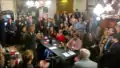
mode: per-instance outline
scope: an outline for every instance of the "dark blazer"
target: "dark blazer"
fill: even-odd
[[[2,18],[0,21],[0,41],[2,44],[3,46],[5,42],[5,27],[4,20]]]
[[[59,26],[61,22],[61,18],[60,14],[55,14],[54,17],[56,25]]]
[[[67,16],[65,17],[63,14],[63,21],[66,21],[66,18],[69,20],[69,17]]]
[[[7,24],[6,29],[7,32],[6,37],[7,35],[6,40],[7,44],[11,45],[15,44],[15,39],[17,27],[16,28],[15,24],[11,23],[13,24]]]
[[[13,24],[7,24],[6,28],[7,32],[12,32],[10,31],[15,32],[17,29],[16,25],[12,23]]]
[[[28,32],[25,37],[25,48],[26,50],[29,49],[33,51],[34,57],[33,62],[32,62],[34,65],[37,64],[37,51],[36,53],[37,41],[36,34],[34,33],[30,34],[32,33]]]
[[[100,60],[99,64],[99,68],[105,68],[103,67],[112,68],[120,68],[120,43],[118,42],[116,43],[114,43],[111,47],[109,51],[105,52],[103,56]]]
[[[34,33],[32,34],[28,32],[25,37],[25,47],[26,49],[30,49],[34,51],[36,48],[36,35]]]
[[[77,19],[81,17],[81,16],[80,12],[75,12],[75,18],[77,18]]]
[[[59,14],[55,14],[54,17],[55,21],[59,21],[60,19],[60,15]]]

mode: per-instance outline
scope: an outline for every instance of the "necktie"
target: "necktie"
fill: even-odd
[[[110,37],[109,37],[107,42],[104,47],[105,50],[109,49],[109,43],[111,39]]]

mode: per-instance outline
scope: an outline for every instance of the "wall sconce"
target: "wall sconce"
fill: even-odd
[[[62,3],[67,3],[69,1],[67,0],[61,0]]]

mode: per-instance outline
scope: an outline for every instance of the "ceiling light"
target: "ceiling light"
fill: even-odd
[[[96,17],[96,20],[99,21],[102,19],[100,17]]]
[[[109,4],[108,3],[104,9],[104,10],[108,12],[113,10],[112,6]]]
[[[34,4],[37,9],[40,5],[38,1],[35,1],[35,4]]]
[[[97,4],[93,11],[97,16],[100,16],[103,12],[104,14],[104,9],[102,5],[101,4]]]
[[[34,6],[34,2],[32,1],[27,1],[26,4],[28,7],[33,7]]]
[[[45,3],[45,6],[49,8],[52,2],[51,0],[47,0]]]

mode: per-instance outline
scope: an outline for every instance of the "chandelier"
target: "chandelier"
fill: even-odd
[[[38,8],[44,6],[49,8],[50,4],[51,6],[52,1],[50,0],[39,0],[37,1],[29,0],[25,2],[27,3],[26,4],[28,8],[33,7],[34,7]]]

